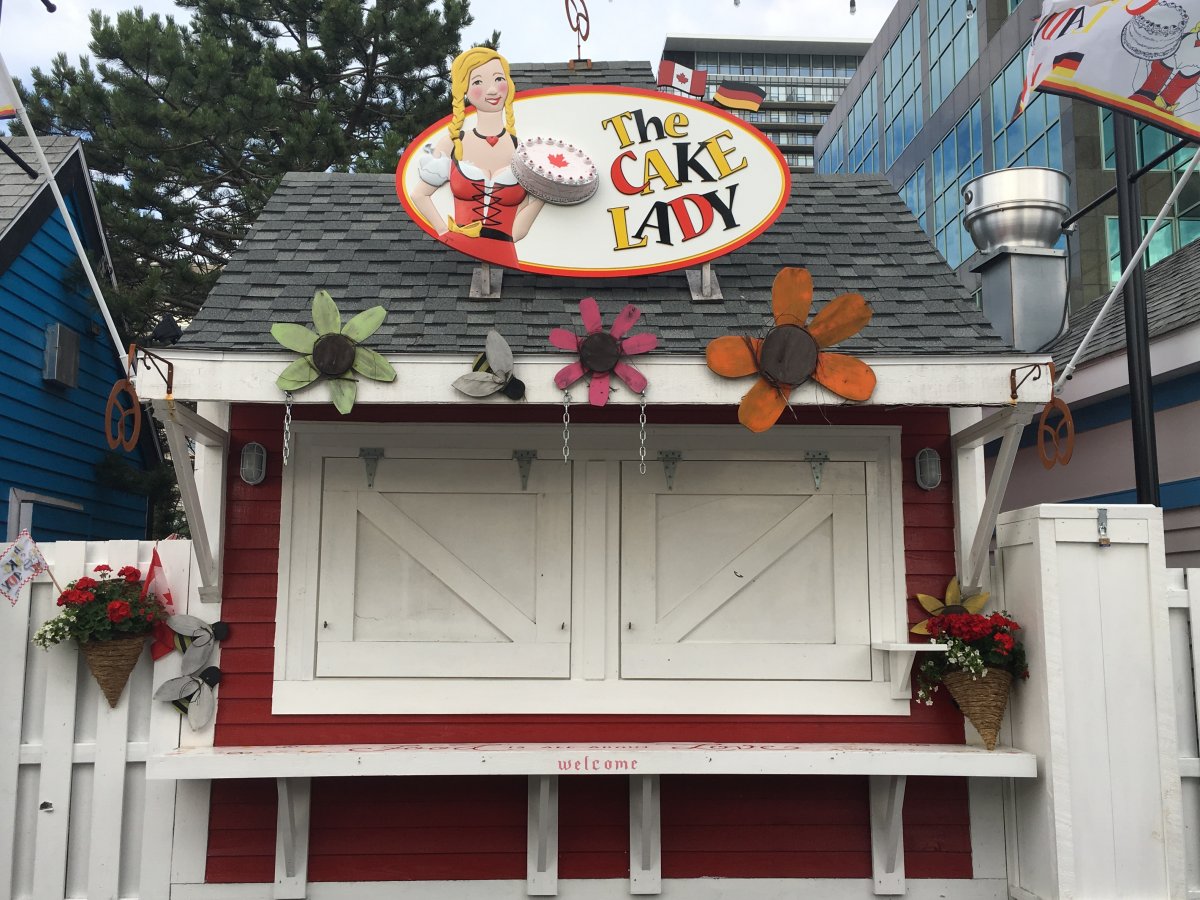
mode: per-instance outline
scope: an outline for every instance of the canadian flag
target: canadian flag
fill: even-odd
[[[659,64],[657,84],[660,88],[670,87],[695,97],[703,97],[705,92],[707,77],[707,71],[695,71],[674,62],[664,59]]]
[[[142,597],[150,593],[157,595],[169,615],[175,615],[171,591],[156,547],[153,552],[148,574],[143,584]],[[153,659],[157,660],[175,650],[174,634],[165,621],[154,622],[151,650]]]

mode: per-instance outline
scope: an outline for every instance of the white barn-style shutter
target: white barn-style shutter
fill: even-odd
[[[693,461],[686,458],[679,465],[670,491],[660,466],[639,477],[635,463],[624,464],[622,476],[621,678],[667,679],[871,679],[866,473],[863,461],[832,461],[823,464],[820,489],[815,486],[812,467],[805,461],[747,460]]]
[[[567,678],[570,673],[571,466],[535,464],[524,490],[516,463],[510,459],[383,458],[378,461],[373,485],[369,487],[363,459],[325,458],[322,489],[316,675],[340,677]]]

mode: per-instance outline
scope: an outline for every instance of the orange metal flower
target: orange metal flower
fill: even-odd
[[[812,279],[805,268],[783,268],[776,276],[771,293],[775,327],[763,338],[728,336],[712,340],[706,350],[707,365],[716,373],[729,378],[759,374],[759,380],[743,398],[739,407],[739,421],[751,431],[762,432],[773,426],[787,406],[791,390],[811,378],[835,394],[850,400],[861,401],[870,398],[877,380],[871,366],[852,356],[828,352],[824,349],[857,333],[870,322],[872,310],[860,294],[843,294],[830,302],[806,325],[812,302]]]

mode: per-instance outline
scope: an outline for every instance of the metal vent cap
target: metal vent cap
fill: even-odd
[[[971,180],[962,189],[964,204],[964,224],[977,248],[981,253],[989,253],[1001,248],[1053,248],[1062,233],[1062,223],[1069,214],[1069,178],[1062,171],[1041,167],[1017,167],[987,173]]]

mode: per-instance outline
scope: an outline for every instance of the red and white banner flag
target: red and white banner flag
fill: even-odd
[[[156,547],[153,551],[148,574],[143,584],[142,596],[152,593],[158,597],[169,615],[175,615],[172,594]],[[175,634],[167,625],[165,621],[157,621],[154,625],[151,649],[153,659],[157,660],[170,653],[175,649]]]
[[[695,97],[703,97],[705,92],[707,77],[707,72],[703,70],[693,70],[671,61],[663,59],[660,63],[657,82],[658,87],[671,87],[677,90]]]
[[[0,556],[0,594],[7,598],[13,606],[17,603],[21,588],[30,580],[48,568],[43,556],[27,530],[22,530],[14,542]]]
[[[1031,46],[1021,107],[1022,111],[1032,89],[1075,97],[1122,112],[1184,137],[1200,140],[1200,0],[1135,0],[1125,3],[1115,2],[1045,0]]]

